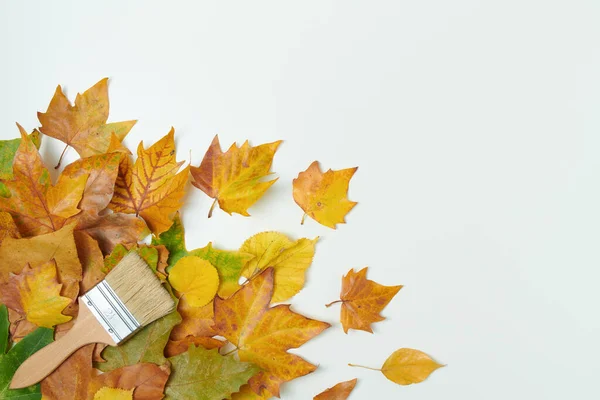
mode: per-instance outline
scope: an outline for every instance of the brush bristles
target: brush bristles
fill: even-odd
[[[112,271],[106,276],[105,280],[128,310],[135,318],[142,327],[172,312],[175,308],[175,303],[171,296],[163,286],[158,278],[144,260],[136,252],[131,252],[126,255]]]

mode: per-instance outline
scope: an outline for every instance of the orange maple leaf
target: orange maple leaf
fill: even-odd
[[[259,394],[265,389],[274,395],[279,397],[279,388],[282,383],[313,372],[317,367],[298,356],[287,352],[288,349],[299,347],[329,327],[328,323],[307,318],[290,310],[290,305],[279,305],[269,309],[269,306],[273,292],[273,268],[268,268],[254,278],[241,289],[228,299],[215,298],[215,330],[236,346],[240,360],[250,362],[260,367],[262,371],[251,379],[249,383],[253,390]]]
[[[350,180],[356,171],[358,167],[351,168],[335,171],[330,169],[326,172],[322,173],[319,167],[319,163],[315,160],[306,171],[299,173],[298,177],[293,180],[293,195],[295,202],[305,211],[301,222],[303,225],[306,214],[315,220],[325,226],[336,229],[336,224],[341,223],[345,223],[345,215],[358,203],[348,200],[347,195]]]
[[[249,216],[247,209],[256,202],[277,179],[264,182],[260,180],[272,174],[270,170],[274,155],[281,141],[251,147],[247,141],[239,148],[234,142],[225,154],[221,149],[218,136],[215,136],[199,167],[192,167],[191,172],[193,179],[192,184],[204,192],[214,200],[207,217],[211,217],[214,206],[218,202],[221,209],[230,214],[234,212],[245,216]]]
[[[316,396],[315,396],[313,400],[343,400],[347,399],[357,383],[357,378],[351,380],[339,383]]]
[[[38,118],[42,125],[40,129],[42,133],[60,140],[67,144],[66,148],[71,145],[82,157],[105,153],[109,148],[113,133],[121,142],[137,121],[133,120],[106,124],[109,115],[108,78],[104,78],[82,94],[77,94],[74,107],[72,106],[59,84],[45,114],[38,111]],[[64,150],[58,163],[57,168],[65,152]]]
[[[341,310],[341,321],[345,334],[350,329],[362,330],[373,333],[371,324],[386,319],[379,314],[398,292],[403,286],[384,286],[366,278],[368,266],[356,273],[352,268],[342,280],[342,287],[340,299],[327,305],[327,307],[340,302],[342,303]]]
[[[143,217],[150,228],[157,235],[167,230],[172,224],[172,217],[181,206],[184,193],[184,188],[188,178],[189,166],[177,173],[183,162],[176,162],[174,136],[173,127],[168,134],[146,150],[143,146],[143,141],[139,145],[137,151],[137,159],[133,165],[131,159],[127,156],[121,164],[115,187],[115,192],[109,207],[115,211],[133,214]]]

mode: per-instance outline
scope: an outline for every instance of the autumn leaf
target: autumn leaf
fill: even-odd
[[[362,330],[373,333],[371,324],[386,319],[379,314],[398,292],[403,286],[384,286],[366,278],[367,270],[367,266],[357,273],[352,270],[342,279],[342,287],[340,299],[327,305],[327,307],[340,302],[342,303],[341,310],[341,321],[345,334],[350,329]]]
[[[113,133],[122,141],[136,123],[134,120],[106,124],[109,115],[108,78],[104,78],[82,94],[77,94],[73,107],[59,84],[45,114],[38,111],[38,119],[42,125],[40,129],[42,133],[62,141],[73,148],[83,157],[105,153],[109,147]],[[61,164],[59,159],[57,167]]]
[[[9,389],[10,383],[15,372],[22,363],[33,354],[51,342],[52,342],[53,330],[46,328],[39,328],[11,347],[7,353],[0,351],[0,399],[36,400],[40,398],[40,385],[38,384],[25,388],[14,390]],[[4,331],[8,323],[5,318],[0,315],[0,331]]]
[[[229,214],[234,212],[245,216],[249,216],[247,209],[256,202],[277,179],[266,181],[261,181],[273,173],[270,170],[274,155],[281,141],[251,147],[247,141],[239,148],[234,142],[226,153],[222,152],[218,137],[215,136],[199,167],[192,167],[190,171],[193,177],[192,184],[204,192],[210,197],[215,199],[210,209],[208,217],[211,217],[214,206],[218,202],[220,208]]]
[[[177,312],[173,312],[148,325],[130,339],[116,347],[107,347],[102,353],[102,357],[107,361],[103,363],[96,363],[94,366],[104,372],[115,370],[122,367],[132,365],[143,362],[147,362],[162,365],[166,362],[163,351],[168,340],[172,329],[176,325],[182,320]]]
[[[27,265],[19,275],[10,276],[7,284],[0,284],[0,300],[9,307],[25,314],[28,321],[38,326],[50,328],[56,325],[70,321],[71,317],[63,315],[62,311],[71,303],[72,299],[60,296],[61,286],[57,281],[56,262],[52,260],[34,268]]]
[[[351,380],[339,383],[316,396],[315,396],[313,400],[345,400],[349,397],[357,382],[357,378]]]
[[[233,394],[230,400],[267,400],[272,398],[274,396],[267,390],[263,390],[262,394],[257,394],[251,387],[250,385],[246,384],[240,388],[240,391]]]
[[[298,356],[287,352],[287,350],[299,347],[329,327],[329,324],[307,318],[291,311],[289,304],[269,308],[273,292],[274,270],[269,268],[254,278],[241,289],[228,299],[215,298],[215,330],[237,347],[240,360],[253,363],[263,370],[250,380],[250,384],[255,392],[259,394],[265,389],[279,397],[279,388],[282,383],[314,371],[316,367]]]
[[[172,224],[172,217],[181,206],[184,193],[184,188],[188,178],[189,166],[177,173],[183,162],[176,162],[175,151],[174,128],[169,133],[156,143],[147,149],[143,148],[143,141],[137,148],[137,161],[133,165],[129,157],[125,157],[121,164],[116,184],[114,196],[110,204],[110,208],[117,212],[133,214],[143,217],[153,233],[157,235],[169,229]]]
[[[353,364],[347,364],[350,366],[363,368],[380,371],[390,380],[400,385],[408,385],[421,382],[428,378],[431,373],[444,365],[437,363],[426,354],[418,350],[403,348],[394,352],[385,362],[381,369],[371,368]]]
[[[44,400],[83,399],[87,398],[88,386],[92,378],[92,355],[95,344],[91,344],[81,348],[73,354],[66,360],[51,374],[41,382],[41,392]]]
[[[76,231],[74,234],[78,255],[82,265],[82,280],[80,283],[81,293],[85,293],[101,281],[103,280],[107,272],[104,266],[104,258],[97,241],[85,232],[81,231]]]
[[[0,180],[9,180],[13,178],[13,162],[15,154],[21,143],[21,138],[17,138],[10,140],[0,140]],[[35,146],[35,147],[39,149],[41,142],[41,133],[35,129],[29,136],[29,138]],[[2,182],[0,182],[0,196],[6,197],[10,196],[10,192]]]
[[[238,361],[232,356],[221,356],[217,350],[209,350],[191,345],[188,351],[184,353],[169,359],[172,365],[172,372],[165,390],[166,400],[185,400],[189,399],[220,400],[228,398],[260,370],[250,363]]]
[[[335,171],[330,169],[326,172],[322,173],[319,167],[319,163],[315,160],[306,171],[299,173],[298,177],[293,180],[293,196],[296,203],[303,209],[305,213],[302,219],[303,224],[306,214],[321,224],[331,228],[336,229],[336,224],[341,223],[345,223],[345,215],[358,203],[348,200],[347,193],[350,180],[356,171],[358,167],[351,168]]]
[[[8,213],[0,210],[0,245],[5,237],[19,238],[20,236],[18,229],[12,218],[12,216]]]
[[[283,234],[278,232],[261,232],[246,240],[239,251],[255,256],[247,264],[242,275],[249,279],[269,267],[274,267],[274,291],[271,302],[280,302],[289,299],[301,290],[305,282],[305,272],[312,262],[318,237],[312,240],[304,238],[294,241]]]
[[[152,363],[140,363],[124,367],[94,377],[89,386],[87,399],[91,399],[101,390],[108,388],[115,388],[128,391],[133,391],[133,400],[149,400],[162,399],[165,386],[170,374],[170,369],[169,364],[164,364],[160,366]],[[81,397],[82,400],[87,397]]]
[[[220,284],[218,291],[218,295],[223,298],[230,296],[240,288],[239,281],[242,270],[248,261],[253,258],[253,255],[237,251],[227,251],[214,248],[211,242],[203,248],[187,251],[185,244],[185,237],[183,225],[179,214],[177,214],[170,229],[162,233],[158,238],[154,237],[152,240],[152,245],[164,245],[169,251],[168,265],[167,272],[183,257],[188,256],[196,256],[208,261],[218,270]]]
[[[180,259],[173,267],[170,271],[168,279],[173,288],[183,297],[184,295],[191,307],[201,307],[209,303],[216,295],[219,284],[219,277],[216,269],[209,262],[198,257],[188,256]]]
[[[132,400],[133,398],[134,389],[127,390],[115,388],[105,387],[102,388],[94,395],[93,400]]]

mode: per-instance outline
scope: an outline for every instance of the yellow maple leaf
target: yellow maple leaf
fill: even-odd
[[[188,178],[189,166],[177,173],[183,162],[176,162],[175,152],[174,129],[172,128],[168,134],[146,150],[143,146],[143,141],[139,145],[137,151],[137,159],[133,165],[129,157],[125,157],[119,169],[119,175],[116,182],[114,195],[109,206],[113,211],[134,214],[142,217],[153,232],[157,235],[167,230],[172,224],[172,217],[181,206],[184,193],[184,188]]]
[[[284,382],[313,372],[317,367],[294,354],[290,354],[286,350],[299,347],[329,327],[328,323],[307,318],[292,311],[289,305],[280,305],[269,308],[273,291],[273,268],[268,268],[227,299],[215,298],[215,331],[236,346],[240,360],[253,363],[263,370],[250,379],[249,383],[253,390],[259,395],[264,389],[278,397],[280,385]]]
[[[323,225],[335,229],[337,223],[345,223],[345,215],[358,203],[348,200],[347,193],[350,180],[356,171],[358,167],[334,171],[330,169],[326,172],[322,173],[319,167],[319,163],[315,160],[306,171],[299,173],[298,177],[293,180],[293,196],[296,203],[303,209],[305,213],[302,219],[303,224],[306,214]]]
[[[229,214],[234,212],[249,217],[248,208],[256,202],[277,179],[264,182],[260,181],[271,174],[270,170],[274,155],[281,141],[264,144],[254,147],[250,146],[247,140],[240,148],[235,143],[223,154],[219,141],[218,136],[215,136],[199,167],[192,167],[191,172],[193,179],[192,184],[204,192],[210,197],[215,199],[210,209],[208,217],[211,217],[214,206],[218,202],[220,208]]]
[[[133,395],[134,389],[130,389],[128,390],[117,388],[103,387],[95,393],[93,400],[133,400]]]
[[[327,307],[340,302],[342,303],[341,310],[341,320],[344,331],[347,333],[349,329],[354,329],[361,330],[373,333],[371,324],[386,319],[379,314],[398,292],[402,287],[401,285],[395,286],[384,286],[366,278],[367,270],[367,266],[358,272],[350,270],[346,276],[342,278],[342,288],[340,298],[341,299],[328,304]]]
[[[294,241],[283,234],[278,232],[261,232],[246,240],[240,248],[240,252],[251,254],[255,257],[249,261],[241,274],[249,279],[269,267],[274,267],[274,291],[271,302],[280,302],[289,299],[301,290],[305,282],[305,272],[312,262],[318,237],[312,240],[304,238]]]
[[[202,307],[209,303],[216,295],[219,285],[219,276],[215,267],[209,262],[199,257],[191,256],[181,258],[169,271],[168,278],[169,282],[176,291],[186,299],[190,306],[195,307]]]
[[[49,328],[68,321],[72,318],[61,313],[73,301],[69,298],[60,296],[62,285],[57,282],[56,262],[52,260],[36,267],[26,266],[19,275],[13,275],[9,278],[8,283],[0,284],[2,302],[8,306],[26,315],[27,320],[38,326]]]
[[[104,78],[82,94],[77,94],[74,107],[72,106],[59,84],[45,114],[38,111],[38,118],[42,125],[40,129],[42,133],[60,140],[71,146],[83,157],[105,153],[109,148],[113,133],[121,141],[129,132],[136,122],[135,120],[112,123],[107,123],[109,112],[108,85],[108,78]]]

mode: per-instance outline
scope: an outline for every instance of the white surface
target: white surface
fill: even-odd
[[[279,230],[295,237],[322,237],[305,289],[294,299],[294,310],[334,323],[332,328],[297,352],[321,367],[313,374],[283,386],[282,398],[304,400],[343,379],[360,378],[352,399],[598,399],[599,334],[600,222],[600,5],[595,1],[507,1],[295,2],[141,3],[105,2],[20,2],[3,0],[0,5],[0,137],[16,138],[15,120],[29,129],[37,126],[36,112],[45,110],[57,84],[63,84],[71,98],[105,76],[110,77],[111,120],[140,119],[125,142],[133,149],[142,138],[148,145],[175,127],[179,158],[198,163],[216,132],[224,145],[249,139],[254,145],[283,138],[273,166],[280,179],[246,218],[217,210],[212,220],[205,219],[212,200],[191,186],[183,212],[189,249],[211,242],[222,248],[236,249],[249,235],[265,230]],[[299,223],[302,213],[291,197],[291,180],[317,158],[324,168],[360,167],[351,184],[350,198],[360,203],[336,232],[309,220],[303,227]],[[324,309],[323,304],[338,298],[341,277],[348,269],[370,266],[369,278],[387,284],[406,285],[384,312],[387,321],[375,325],[375,335],[355,331],[345,336],[338,321],[339,308]],[[376,372],[346,367],[347,362],[379,366],[391,352],[402,347],[420,348],[447,365],[423,384],[399,387]],[[48,163],[55,163],[61,145],[44,137],[43,153]]]

